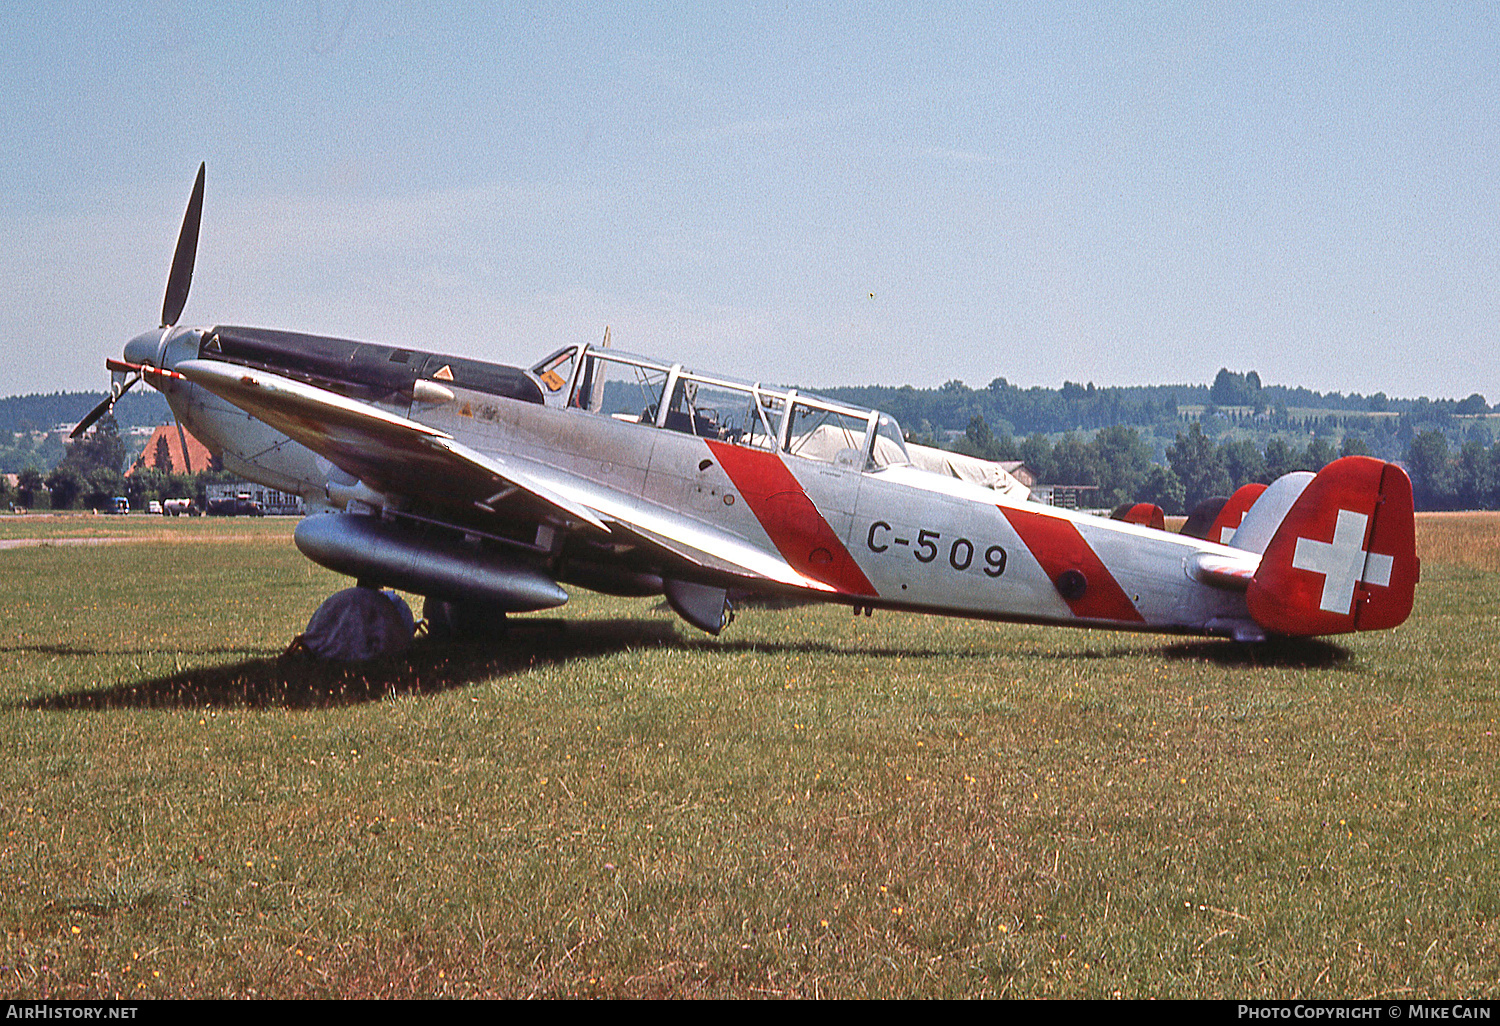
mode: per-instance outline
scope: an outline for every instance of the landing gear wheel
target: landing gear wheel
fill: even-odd
[[[429,637],[441,641],[482,641],[493,640],[503,633],[507,626],[506,612],[477,603],[462,603],[426,598],[422,610]]]
[[[315,612],[295,646],[318,658],[346,662],[358,662],[401,653],[410,645],[414,631],[414,619],[406,602],[393,592],[364,587],[353,587],[338,592],[326,599]]]

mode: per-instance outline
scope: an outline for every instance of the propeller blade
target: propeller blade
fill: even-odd
[[[85,416],[70,432],[69,439],[76,439],[89,429],[104,415],[111,410],[114,404],[140,380],[139,372],[121,380],[116,374],[117,379],[112,385],[110,393]]]
[[[114,402],[114,396],[107,396],[104,400],[94,407],[72,430],[69,435],[70,439],[76,439],[81,435],[97,421],[110,409]]]
[[[168,280],[162,312],[162,328],[175,325],[186,303],[193,274],[201,217],[206,163],[201,163],[185,214]]]

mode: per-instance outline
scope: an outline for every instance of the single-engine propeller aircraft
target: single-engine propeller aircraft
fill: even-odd
[[[109,397],[74,430],[81,432],[141,379],[163,392],[180,423],[220,455],[227,470],[303,498],[312,512],[298,525],[294,542],[308,558],[358,581],[323,620],[327,654],[368,656],[409,641],[362,643],[372,618],[391,617],[381,586],[420,594],[432,630],[460,636],[492,632],[508,613],[561,606],[567,584],[611,594],[662,595],[683,620],[713,635],[728,625],[735,596],[797,597],[845,604],[867,615],[876,608],[1019,622],[1225,636],[1244,641],[1392,628],[1408,617],[1418,576],[1410,480],[1398,466],[1362,456],[1339,459],[1317,473],[1294,473],[1220,501],[1177,533],[1160,529],[1160,510],[1136,508],[1113,520],[1037,504],[1006,490],[920,469],[892,417],[797,390],[739,381],[589,343],[563,347],[527,369],[410,348],[250,327],[178,327],[192,276],[203,196],[200,166],[169,277],[160,326],[126,342]]]

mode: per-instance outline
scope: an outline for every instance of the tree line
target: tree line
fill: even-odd
[[[1139,430],[1119,424],[1104,428],[1087,437],[1077,432],[1066,432],[1055,442],[1039,432],[1019,441],[1008,435],[996,436],[982,416],[974,415],[955,450],[994,461],[1022,460],[1044,483],[1097,486],[1098,505],[1111,507],[1128,502],[1152,502],[1171,514],[1184,514],[1208,497],[1229,495],[1244,483],[1269,483],[1291,471],[1317,471],[1341,456],[1373,455],[1362,436],[1346,433],[1336,446],[1329,437],[1315,436],[1304,448],[1274,436],[1262,446],[1247,438],[1232,438],[1221,443],[1206,434],[1199,423],[1190,424],[1166,449],[1164,462],[1156,460],[1150,445]],[[1489,446],[1471,439],[1455,451],[1442,431],[1427,430],[1414,437],[1405,449],[1403,462],[1411,478],[1418,510],[1500,509],[1500,441]]]
[[[66,447],[59,426],[75,424],[104,397],[102,393],[61,393],[38,394],[0,398],[0,473],[18,473],[28,468],[36,469],[44,475],[62,462],[66,454]],[[120,428],[149,427],[170,422],[171,413],[163,397],[154,391],[128,393],[117,402],[112,412]]]
[[[945,432],[962,431],[974,415],[982,416],[995,432],[1017,436],[1094,430],[1113,425],[1177,428],[1185,417],[1253,421],[1269,431],[1333,426],[1352,427],[1390,418],[1413,425],[1452,430],[1461,418],[1479,417],[1494,412],[1483,396],[1476,393],[1464,399],[1393,399],[1380,392],[1368,397],[1357,393],[1322,393],[1299,387],[1264,385],[1255,371],[1239,373],[1222,368],[1211,385],[1111,386],[1065,382],[1059,390],[1037,386],[1022,388],[999,376],[979,390],[954,379],[933,390],[909,386],[846,386],[822,390],[831,397],[891,413],[912,435],[938,437]],[[1319,415],[1295,414],[1295,410],[1330,411]]]
[[[1315,471],[1341,455],[1364,454],[1405,464],[1410,472],[1419,509],[1500,508],[1500,468],[1495,411],[1478,392],[1460,400],[1331,393],[1264,384],[1254,370],[1242,373],[1221,368],[1211,385],[1099,387],[1067,383],[1060,389],[1020,388],[999,377],[980,390],[953,380],[936,389],[859,387],[826,390],[831,396],[881,409],[897,418],[913,441],[948,447],[987,458],[1024,460],[1044,483],[1098,485],[1098,505],[1151,500],[1172,513],[1184,513],[1204,497],[1229,494],[1242,483],[1267,482],[1295,469]]]

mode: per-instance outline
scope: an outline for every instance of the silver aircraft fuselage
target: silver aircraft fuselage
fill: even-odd
[[[898,427],[884,415],[797,392],[703,375],[679,366],[588,346],[569,347],[525,372],[412,350],[332,340],[321,363],[297,355],[311,337],[228,328],[173,328],[141,335],[126,347],[125,363],[181,373],[150,375],[184,425],[217,452],[227,469],[280,490],[300,494],[314,510],[349,510],[406,517],[504,546],[533,572],[600,590],[643,593],[672,584],[802,596],[868,608],[902,609],[958,616],[1139,630],[1256,636],[1243,591],[1260,555],[1147,527],[1015,499],[978,484],[917,469],[907,461]],[[287,415],[274,426],[264,419],[282,400],[256,396],[295,388],[365,408],[402,425],[379,429],[444,437],[497,468],[495,495],[449,494],[441,467],[421,478],[393,481],[358,456],[364,414]],[[551,515],[512,498],[512,481],[556,502]],[[588,510],[589,525],[565,511]]]

